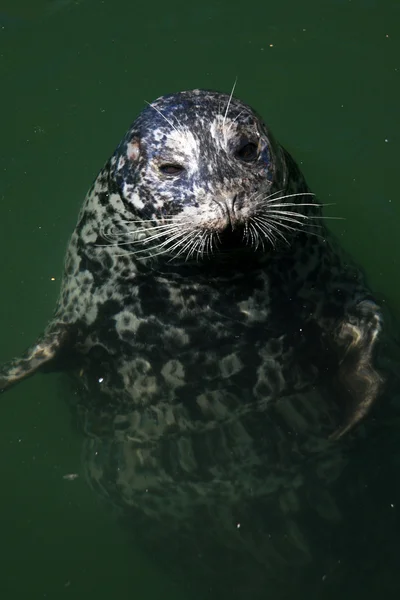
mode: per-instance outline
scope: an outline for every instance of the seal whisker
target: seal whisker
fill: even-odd
[[[322,219],[327,220],[327,219],[336,220],[345,220],[345,218],[343,217],[324,215],[315,216],[301,213],[292,211],[280,211],[282,210],[277,211],[268,209],[268,214],[284,215],[295,216],[302,219],[307,220],[311,219],[318,220]],[[273,206],[274,210],[277,206]]]
[[[232,88],[231,94],[230,94],[226,109],[223,119],[223,127],[225,127],[226,118],[228,113],[229,109],[232,99],[237,82],[237,78],[236,78]]]
[[[179,244],[184,240],[192,233],[191,231],[183,230],[183,231],[179,228],[177,228],[175,233],[173,234],[175,235],[170,236],[161,243],[158,245],[152,247],[152,249],[157,249],[163,247],[165,247],[169,252],[171,249],[171,247],[169,247],[170,242],[177,240],[179,241],[175,243]]]
[[[308,202],[309,203],[295,202],[280,202],[285,199],[285,197],[271,198],[261,198],[254,203],[255,208],[262,207],[260,208],[279,207],[312,207],[318,209],[322,206],[318,203]],[[300,196],[304,196],[301,193]],[[293,197],[291,195],[287,197]]]
[[[266,199],[272,198],[278,194],[282,193],[285,190],[281,189],[280,190],[276,190],[276,191],[266,196]],[[262,191],[261,193],[258,195],[262,195]]]
[[[190,241],[189,246],[187,249],[186,258],[185,260],[189,260],[191,258],[196,254],[196,259],[198,262],[199,258],[199,244],[201,239],[202,233],[201,231],[197,231]]]
[[[156,225],[146,224],[146,226],[140,227],[135,228],[131,230],[132,232],[139,231],[145,231],[156,230],[162,228],[166,228],[170,226],[172,225],[170,224],[176,224],[180,226],[183,224],[190,224],[190,220],[185,221],[181,221],[177,219],[172,219],[167,222]],[[131,225],[131,223],[127,223],[127,225]]]
[[[317,216],[307,215],[307,218],[310,219],[315,219],[334,220],[346,220],[346,218],[344,217],[337,216],[323,215]]]
[[[258,227],[257,223],[253,222],[250,222],[249,225],[250,232],[252,244],[256,252],[261,243],[263,251],[265,248],[263,236],[259,235]],[[274,246],[274,242],[272,238],[271,237],[271,242]]]
[[[119,223],[128,224],[133,224],[137,223],[142,224],[147,223],[151,224],[152,223],[157,223],[160,221],[165,222],[184,219],[187,218],[183,215],[176,215],[166,216],[164,215],[159,217],[159,219],[155,218],[155,217],[148,219],[140,218],[142,219],[123,219],[119,220]]]
[[[271,244],[274,249],[276,244],[276,243],[271,230],[269,227],[267,230],[266,225],[270,225],[266,222],[262,221],[257,217],[256,216],[251,218],[251,220],[253,224],[267,239]]]
[[[307,227],[317,228],[322,229],[323,227],[324,226],[313,223],[309,223],[304,221],[299,221],[291,217],[288,217],[279,213],[275,213],[271,212],[270,214],[266,216],[267,221],[269,217],[270,217],[277,221],[278,222],[285,222],[292,223],[298,225],[299,225],[304,228]]]
[[[271,200],[271,202],[275,200],[278,200],[284,197],[273,198],[278,194],[280,194],[285,190],[281,189],[266,195],[264,194],[266,193],[262,192],[257,193],[251,198],[252,202],[253,200],[257,202],[258,202],[260,198],[261,200],[259,201],[264,202],[267,200]]]
[[[278,226],[289,230],[298,231],[302,231],[304,230],[298,228],[294,228],[286,223],[281,219],[280,218],[273,215],[261,215],[263,216],[259,216],[258,220],[268,226],[273,225],[275,226],[273,227],[278,227]],[[303,222],[299,222],[295,224],[298,224],[304,226]],[[288,221],[291,222],[293,221]]]
[[[137,256],[137,255],[145,253],[150,257],[158,256],[166,253],[171,249],[167,246],[175,240],[183,237],[188,234],[186,230],[178,229],[178,232],[173,235],[169,237],[161,243],[153,246],[149,248],[144,248],[133,250],[130,254]],[[163,251],[160,253],[153,253],[154,250],[157,250],[163,247]]]
[[[323,206],[323,207],[330,206],[329,204],[306,203],[298,203],[294,202],[292,203],[284,203],[280,204],[270,203],[266,203],[264,204],[273,207],[271,208],[282,207],[310,207],[319,208]]]
[[[228,128],[228,132],[230,132],[233,126],[239,117],[243,114],[244,110],[242,110],[231,122]]]
[[[195,236],[192,241],[192,246],[190,250],[187,254],[187,259],[190,259],[195,253],[197,254],[196,259],[198,261],[200,257],[200,255],[202,256],[200,252],[200,246],[202,239],[203,232],[200,231],[195,234]]]
[[[137,241],[147,244],[151,242],[155,241],[159,239],[164,239],[167,235],[170,236],[170,233],[182,232],[182,227],[177,226],[179,225],[173,226],[171,225],[168,230],[164,230],[157,232],[149,237],[148,237]]]
[[[267,216],[266,214],[266,218],[267,220],[270,216],[271,217],[277,220],[280,220],[297,224],[302,226],[306,225],[305,221],[303,219],[303,221],[296,219],[291,216],[287,216],[279,212],[270,211]]]
[[[212,256],[214,253],[214,249],[213,245],[215,240],[215,236],[214,232],[207,232],[207,240],[206,248],[208,243],[208,251],[206,250],[206,254]]]
[[[190,248],[193,242],[192,231],[184,232],[180,239],[177,240],[173,246],[167,248],[167,252],[174,252],[177,247],[181,249],[170,259],[176,258],[183,254],[188,248]],[[184,259],[187,260],[188,256]]]
[[[302,219],[306,220],[309,218],[308,215],[301,213],[293,211],[279,210],[275,210],[275,207],[274,207],[268,209],[266,214],[271,214],[280,215],[291,216]]]
[[[145,101],[148,105],[156,111],[177,133],[179,133],[178,129],[175,126],[172,122],[172,121],[167,118],[159,109],[152,104],[147,101]]]
[[[252,244],[251,243],[251,241],[249,233],[249,224],[247,220],[244,225],[244,230],[242,239],[245,241],[246,245]]]
[[[287,230],[300,233],[305,233],[310,235],[315,236],[321,239],[325,239],[324,236],[319,235],[315,232],[310,231],[307,229],[301,229],[294,227],[291,226],[286,223],[282,223],[279,219],[273,218],[272,218],[267,221],[268,225],[272,225],[273,223],[278,229],[278,225],[279,226]],[[310,227],[310,225],[307,226]]]
[[[275,223],[275,222],[271,220],[264,224],[268,227],[268,229],[272,234],[272,232],[276,235],[282,238],[286,245],[290,246],[290,242],[281,230],[280,227],[281,225],[283,228],[283,224],[279,223]],[[286,229],[291,229],[288,227],[286,227]]]
[[[151,225],[150,223],[155,223],[155,221],[145,221],[141,220],[135,221],[141,225],[149,223],[149,225],[134,229],[129,231],[113,231],[117,226],[122,224],[127,225],[131,225],[135,222],[128,221],[122,221],[109,227],[110,231],[107,231],[106,226],[102,226],[100,230],[100,235],[104,237],[109,236],[122,236],[126,235],[130,233],[154,230],[158,229],[162,227],[169,227],[175,220],[171,218],[170,222],[157,225]],[[178,224],[181,225],[181,222]]]
[[[273,208],[282,206],[283,207],[313,207],[317,209],[319,209],[322,207],[332,206],[335,204],[331,204],[309,203],[284,203],[280,204],[270,203],[264,203],[260,202],[260,205],[263,206],[267,205],[268,207],[270,206]]]
[[[195,254],[197,254],[196,259],[197,261],[201,257],[203,257],[204,253],[203,249],[205,236],[207,232],[203,230],[199,230],[195,232],[194,237],[192,237],[190,250],[188,250],[187,258],[189,258]]]
[[[135,252],[127,253],[127,255],[135,255],[135,256],[138,260],[142,260],[153,259],[161,256],[168,255],[170,249],[169,247],[165,247],[159,252],[154,252],[154,250],[156,250],[162,247],[161,245],[144,250],[140,251],[143,255],[139,256],[138,257],[139,251]],[[146,252],[146,254],[142,253]],[[171,259],[172,260],[173,256]]]
[[[169,224],[169,225],[160,227],[155,229],[161,229],[154,234],[152,229],[146,228],[115,234],[105,236],[104,235],[105,239],[109,239],[113,243],[105,244],[92,244],[96,247],[106,247],[114,245],[118,246],[141,243],[147,243],[154,240],[166,235],[177,230],[182,229],[180,225]],[[123,237],[126,236],[132,236],[132,238],[128,240],[123,242],[118,240],[114,242],[114,237]],[[142,237],[139,239],[134,239],[133,236],[142,234],[144,233],[151,233],[150,237]]]
[[[276,211],[270,210],[266,216],[273,216],[278,219],[281,218],[282,220],[291,221],[297,224],[304,226],[322,227],[322,225],[305,223],[310,219],[319,220],[321,219],[318,217],[310,217],[306,215],[299,213],[295,213],[284,211]],[[301,221],[297,220],[299,219],[304,219]]]
[[[195,240],[193,237],[193,232],[188,232],[188,233],[183,240],[179,241],[180,250],[176,253],[175,257],[178,257],[186,252],[186,250],[190,249],[192,246]],[[199,231],[194,234],[196,239],[198,234],[199,236]],[[185,260],[187,260],[188,256],[187,254]],[[171,248],[168,249],[171,250]]]
[[[250,241],[251,246],[257,249],[258,244],[257,243],[257,238],[256,231],[254,227],[254,224],[250,222],[250,223],[247,224],[248,232],[248,237]]]
[[[201,257],[203,259],[205,251],[207,255],[207,252],[205,250],[208,238],[210,234],[209,233],[207,230],[204,230],[202,234],[201,243],[200,241],[199,252]]]
[[[271,244],[273,249],[275,249],[277,244],[276,235],[280,236],[284,241],[285,243],[289,245],[289,243],[285,236],[273,225],[269,224],[267,228],[265,224],[258,222],[257,225],[260,230]]]
[[[142,243],[146,244],[150,242],[164,237],[168,234],[172,233],[176,231],[181,231],[181,227],[177,226],[170,225],[167,230],[159,231],[153,234],[148,237],[142,237],[139,239],[132,238],[126,241],[117,241],[107,244],[94,244],[95,246],[100,247],[119,246]],[[139,232],[132,231],[134,232],[125,232],[127,236],[132,235],[139,234]],[[148,233],[143,231],[140,233]],[[148,232],[149,233],[153,232]]]
[[[303,196],[311,196],[315,197],[316,196],[314,193],[308,192],[297,192],[299,193],[288,194],[275,198],[271,198],[271,196],[267,196],[265,199],[269,202],[267,203],[272,203],[278,201],[288,198]],[[317,204],[311,203],[311,205],[315,205]]]
[[[277,204],[275,203],[288,198],[298,196],[303,196],[307,194],[302,193],[298,194],[293,194],[271,199],[269,197],[265,197],[256,204],[267,205],[265,204],[276,206],[294,206],[298,207],[307,206],[316,208],[327,207],[336,205],[336,203],[321,203],[317,202],[313,203],[296,203],[298,202],[288,203]]]
[[[162,225],[151,227],[146,227],[129,230],[130,231],[126,232],[127,235],[141,233],[155,232],[160,233],[158,232],[168,231],[172,228],[176,227],[181,228],[183,224],[181,223],[176,223],[172,220],[170,223]]]
[[[259,215],[258,217],[261,222],[264,222],[268,224],[272,222],[285,226],[284,222],[289,222],[300,225],[303,227],[307,224],[303,221],[298,221],[294,219],[287,217],[282,216],[278,213],[279,214],[275,214],[271,212],[266,215]]]
[[[204,249],[206,255],[212,255],[212,250],[211,246],[212,244],[211,237],[212,239],[212,234],[211,232],[207,232],[207,234],[205,238]]]
[[[279,204],[271,203],[268,202],[263,205],[268,207],[268,209],[271,208],[278,208],[283,207],[281,208],[292,207],[311,207],[318,208],[321,206],[320,205],[312,203],[283,203]]]

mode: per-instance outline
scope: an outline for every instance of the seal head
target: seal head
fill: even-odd
[[[301,217],[296,211],[297,221],[301,222],[312,209],[315,215],[320,212],[299,173],[289,176],[290,161],[256,113],[239,100],[214,92],[194,90],[160,98],[144,110],[127,133],[97,184],[101,184],[99,203],[95,208],[97,224],[91,218],[90,233],[92,241],[95,234],[116,242],[119,246],[133,244],[136,258],[144,259],[157,256],[177,260],[203,259],[225,251],[242,250],[246,247],[254,250],[270,248],[285,240],[288,232],[295,233],[296,227],[289,228],[294,206],[302,201]],[[281,206],[283,190],[288,195],[293,194],[293,201]],[[299,192],[307,196],[305,203]]]

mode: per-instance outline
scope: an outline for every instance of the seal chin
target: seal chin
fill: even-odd
[[[234,227],[233,228],[230,224],[217,234],[218,240],[219,249],[224,251],[239,249],[245,246],[248,246],[248,242],[244,226]]]
[[[239,254],[248,254],[250,251],[252,255],[259,250],[260,250],[264,253],[272,248],[267,240],[258,241],[251,237],[247,225],[243,223],[234,227],[230,225],[226,226],[223,230],[217,233],[216,238],[216,253],[227,255],[229,254],[237,256]]]

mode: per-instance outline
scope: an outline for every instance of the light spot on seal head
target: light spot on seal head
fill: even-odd
[[[138,160],[140,152],[140,144],[138,139],[134,138],[132,141],[127,144],[127,158],[131,161],[135,162]]]

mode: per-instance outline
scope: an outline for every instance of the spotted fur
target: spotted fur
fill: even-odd
[[[68,362],[81,390],[75,409],[87,437],[84,460],[90,483],[124,510],[132,511],[151,540],[178,540],[177,548],[189,555],[195,528],[199,545],[217,540],[223,548],[234,548],[272,570],[285,564],[303,564],[313,560],[312,551],[297,518],[304,498],[313,511],[334,522],[341,517],[327,490],[341,472],[346,461],[343,442],[333,441],[348,432],[368,411],[378,395],[382,381],[374,367],[374,354],[382,326],[380,311],[366,285],[361,271],[344,257],[325,228],[320,206],[291,157],[275,140],[259,116],[241,101],[216,92],[195,90],[161,97],[143,110],[99,174],[87,196],[68,248],[60,297],[54,317],[43,336],[21,359],[16,359],[0,371],[0,387],[6,387],[46,365],[60,368]],[[285,525],[278,535],[270,536],[278,514]],[[249,528],[249,515],[264,513],[254,529]]]

